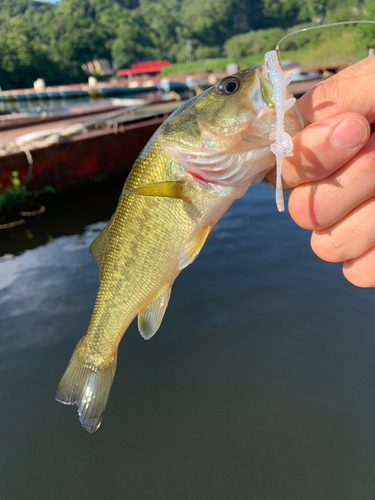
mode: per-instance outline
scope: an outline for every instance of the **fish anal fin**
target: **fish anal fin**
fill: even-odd
[[[90,246],[89,249],[90,252],[96,260],[99,267],[100,268],[103,253],[107,234],[109,229],[109,225],[108,223],[93,241]]]
[[[84,357],[80,355],[79,343],[74,352],[71,359],[58,387],[55,399],[59,402],[70,405],[74,404],[78,406],[78,411],[79,419],[83,428],[90,433],[94,433],[100,426],[109,396],[115,373],[117,360],[117,354],[105,364],[99,366],[95,366],[87,362]]]
[[[214,226],[213,224],[206,226],[197,234],[193,240],[189,242],[179,257],[179,269],[181,270],[185,268],[193,262],[196,258],[213,230]]]
[[[188,202],[188,199],[184,196],[183,191],[184,180],[177,181],[167,181],[155,183],[150,184],[136,188],[123,191],[125,194],[136,195],[150,196],[165,197],[169,198],[178,199]]]
[[[156,333],[160,326],[164,316],[169,300],[171,293],[171,286],[169,286],[150,304],[144,309],[139,312],[138,317],[138,328],[141,335],[145,340],[149,339]]]

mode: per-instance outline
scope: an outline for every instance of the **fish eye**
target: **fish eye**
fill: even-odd
[[[218,90],[220,94],[232,94],[237,91],[240,87],[240,82],[238,78],[231,76],[232,77],[227,77],[222,79],[220,83],[219,82]]]

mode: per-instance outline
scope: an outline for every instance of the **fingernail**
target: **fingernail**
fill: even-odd
[[[367,130],[364,124],[360,121],[356,119],[351,118],[347,118],[335,128],[332,134],[332,141],[334,145],[338,148],[342,150],[349,150],[354,149],[361,145],[367,138]]]

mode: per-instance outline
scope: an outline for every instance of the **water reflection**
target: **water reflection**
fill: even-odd
[[[16,231],[1,239],[0,280],[0,443],[0,497],[9,500],[40,498],[130,498],[134,500],[216,499],[318,500],[372,498],[375,490],[374,383],[375,377],[374,290],[358,290],[344,280],[339,266],[320,262],[309,249],[309,233],[298,229],[286,214],[277,214],[273,189],[264,183],[251,189],[245,197],[234,204],[218,224],[198,260],[177,278],[163,325],[153,340],[144,343],[133,324],[121,343],[116,377],[103,425],[94,437],[80,429],[75,409],[54,403],[53,394],[76,342],[84,332],[89,321],[98,284],[98,268],[87,247],[114,210],[122,182],[114,185],[100,186],[89,193],[77,192],[59,199],[31,226],[35,240],[19,239]]]
[[[90,185],[89,189],[77,189],[68,193],[50,197],[41,202],[46,206],[46,212],[37,217],[25,218],[25,224],[0,232],[0,257],[8,254],[17,255],[25,251],[48,243],[55,238],[66,235],[79,234],[83,233],[87,225],[100,221],[108,221],[115,209],[125,178],[120,176],[100,183]]]
[[[66,114],[72,109],[91,104],[99,103],[110,103],[115,99],[111,98],[106,98],[96,99],[88,97],[81,97],[77,98],[45,99],[30,100],[22,101],[12,101],[0,102],[0,114],[12,113],[29,113],[33,115],[39,115],[42,113],[46,113],[49,115],[53,115]],[[160,91],[147,91],[145,92],[141,92],[132,96],[125,96],[126,98],[151,99],[162,98],[164,94]]]

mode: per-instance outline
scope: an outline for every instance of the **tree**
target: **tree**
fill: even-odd
[[[367,24],[358,24],[356,28],[357,36],[359,43],[363,45],[367,48],[375,48],[375,25]],[[375,0],[370,0],[365,3],[365,14],[362,18],[370,20],[375,20]]]
[[[231,38],[225,43],[224,48],[226,56],[233,59],[238,59],[256,54],[262,54],[270,50],[274,49],[279,40],[281,39],[284,34],[283,30],[276,28],[272,28],[267,30],[260,30],[238,35]]]
[[[281,36],[281,29],[289,29],[297,23],[316,22],[317,17],[333,20],[355,19],[362,14],[363,0],[151,0],[61,0],[57,4],[31,0],[0,0],[0,84],[3,88],[31,86],[36,77],[43,77],[49,85],[86,80],[86,76],[81,69],[82,64],[97,58],[111,59],[114,53],[118,68],[140,59],[167,57],[173,62],[186,60],[186,40],[192,48],[193,58],[219,57],[224,51],[231,59],[261,53],[272,48]],[[282,48],[298,48],[314,39],[317,44],[322,35],[313,32],[307,36],[301,34],[286,41]],[[375,45],[375,36],[372,28],[362,27],[362,41],[368,46]],[[370,0],[365,4],[368,18],[375,16],[374,0]]]

